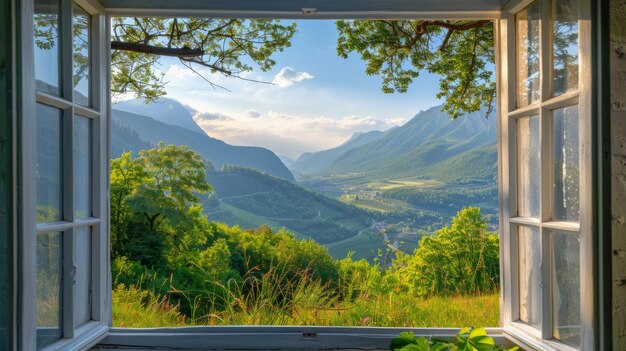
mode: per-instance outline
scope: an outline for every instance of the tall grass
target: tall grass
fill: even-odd
[[[265,272],[252,268],[239,280],[231,279],[225,283],[215,282],[216,289],[203,295],[196,292],[170,289],[171,296],[186,299],[192,307],[191,316],[187,318],[180,313],[177,306],[169,304],[169,298],[132,287],[119,286],[113,291],[114,315],[114,324],[118,326],[133,327],[177,326],[188,325],[289,325],[425,327],[497,326],[499,317],[499,299],[496,293],[477,296],[457,296],[420,298],[405,291],[397,291],[393,289],[381,289],[375,277],[354,274],[346,275],[333,286],[320,280],[306,269],[295,272],[274,265]],[[202,315],[197,311],[209,311]]]

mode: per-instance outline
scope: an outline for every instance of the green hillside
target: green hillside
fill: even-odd
[[[324,196],[288,181],[249,169],[232,166],[224,166],[220,171],[212,171],[207,174],[207,181],[212,185],[219,200],[216,207],[207,209],[209,219],[232,225],[251,227],[267,224],[275,229],[284,227],[301,238],[310,238],[319,243],[326,244],[346,240],[361,234],[374,235],[370,228],[372,221],[368,213],[358,208]],[[355,251],[357,257],[372,257],[382,244],[381,240],[373,240],[367,245],[361,245],[357,248],[346,247],[334,253],[342,258],[350,251]]]
[[[150,148],[152,145],[140,138],[140,137],[136,131],[113,119],[111,125],[111,158],[118,158],[122,153],[130,151],[137,153],[138,151]]]
[[[490,144],[477,147],[461,153],[434,165],[424,170],[420,175],[428,178],[450,183],[468,183],[497,184],[497,146],[495,142]]]
[[[366,178],[373,180],[378,179],[417,176],[421,174],[425,169],[471,149],[495,142],[496,138],[495,118],[486,119],[483,111],[469,114],[456,120],[451,120],[438,106],[419,113],[415,117],[405,124],[387,132],[380,138],[362,145],[354,147],[346,151],[325,168],[314,173],[322,175],[341,174],[366,174]]]
[[[339,146],[327,150],[311,153],[304,153],[294,162],[290,165],[288,165],[290,169],[303,173],[310,173],[319,171],[327,167],[348,151],[367,144],[382,138],[386,132],[378,131],[373,131],[365,133],[356,133],[348,140]]]

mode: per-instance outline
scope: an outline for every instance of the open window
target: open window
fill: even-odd
[[[510,1],[497,22],[497,60],[499,91],[499,184],[502,285],[502,328],[509,337],[532,348],[554,350],[593,350],[597,343],[595,327],[596,316],[593,238],[591,72],[590,5],[588,0]],[[111,322],[111,297],[109,247],[108,150],[109,139],[108,22],[106,10],[95,0],[37,0],[24,7],[22,37],[34,37],[34,46],[22,47],[25,65],[23,74],[19,182],[31,186],[20,190],[19,219],[19,334],[18,343],[21,349],[63,350],[87,348],[106,336]],[[231,329],[189,328],[179,333],[154,332],[152,342],[175,345],[185,338],[190,348],[210,338],[217,345],[233,346],[230,333],[246,334],[234,342],[256,343],[264,335],[279,347],[287,330],[295,348],[304,340],[299,329],[284,329],[272,334],[262,327]],[[354,342],[360,331],[329,328],[324,337],[350,336]],[[128,333],[117,338],[141,346],[140,338],[147,336]],[[389,331],[372,330],[373,339],[391,335]],[[445,334],[450,331],[426,330],[424,335]],[[337,344],[329,339],[326,346],[332,347]]]
[[[586,1],[570,0],[539,0],[515,3],[503,16],[500,35],[501,54],[501,143],[500,147],[502,219],[501,223],[503,282],[503,326],[506,332],[534,347],[548,347],[552,349],[593,349],[593,256],[591,159],[592,123],[590,100],[590,26],[588,17],[589,5]]]
[[[25,149],[35,151],[24,155],[24,184],[37,184],[31,196],[24,196],[23,209],[24,232],[23,255],[32,259],[24,262],[21,287],[24,291],[21,312],[34,326],[24,325],[24,336],[21,341],[22,349],[65,349],[86,347],[95,342],[107,332],[109,322],[108,255],[107,155],[106,108],[108,101],[105,82],[106,67],[101,59],[106,52],[103,42],[106,21],[101,9],[94,3],[84,1],[36,0],[31,14],[34,34],[33,58],[34,68],[30,72],[34,86],[27,84],[35,93],[36,106],[25,117],[25,125],[32,126],[34,132],[24,139]]]

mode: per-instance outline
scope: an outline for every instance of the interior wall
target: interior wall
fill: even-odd
[[[1,1],[0,6],[0,52],[0,350],[9,350],[8,339],[8,330],[11,306],[10,301],[11,283],[11,242],[10,238],[12,233],[11,218],[12,171],[11,156],[11,124],[10,101],[8,101],[8,92],[11,82],[11,69],[12,65],[11,54],[11,46],[12,20],[10,16],[11,12],[11,1]]]
[[[626,0],[611,0],[610,15],[610,65],[611,87],[611,154],[612,220],[613,270],[613,346],[614,350],[626,350]]]

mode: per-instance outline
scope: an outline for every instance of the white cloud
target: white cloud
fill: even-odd
[[[284,67],[277,73],[272,82],[273,83],[282,88],[290,86],[297,82],[314,78],[314,76],[306,72],[297,72],[290,67]]]
[[[254,109],[250,109],[246,111],[245,110],[244,114],[246,117],[251,118],[259,118],[261,115],[262,114],[258,111]]]
[[[231,121],[236,120],[232,117],[224,114],[219,113],[205,112],[198,112],[193,116],[194,120],[199,120],[203,121],[208,120],[227,121]]]
[[[356,132],[365,132],[373,130],[385,130],[404,122],[397,119],[389,120],[378,119],[370,116],[361,117],[357,116],[347,116],[336,120],[325,116],[307,117],[290,115],[274,111],[269,111],[263,114],[255,110],[260,116],[256,118],[249,118],[248,113],[252,110],[248,110],[236,116],[213,112],[198,113],[195,118],[198,124],[211,136],[225,141],[231,144],[240,145],[260,146],[268,148],[276,153],[295,158],[304,152],[317,151],[334,147],[342,143],[349,138]]]

